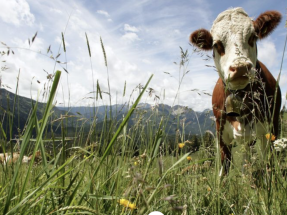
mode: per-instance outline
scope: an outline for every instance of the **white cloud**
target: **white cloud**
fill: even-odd
[[[36,57],[37,57],[37,52],[42,50],[44,47],[44,40],[38,35],[35,39],[33,43],[30,40],[30,44],[29,46],[28,40],[23,40],[17,37],[15,37],[11,38],[11,43],[12,43],[14,47],[18,47],[21,48],[16,51],[20,53],[20,54],[24,56],[27,55],[26,58],[32,59]],[[17,55],[16,53],[16,57],[20,57]]]
[[[125,34],[121,37],[122,41],[123,41],[128,44],[131,43],[136,42],[134,41],[139,41],[140,39],[137,33],[138,31],[139,33],[139,29],[134,26],[130,26],[129,24],[125,24],[124,27]]]
[[[110,17],[109,13],[103,10],[97,10],[97,13],[103,15],[108,18],[109,17]]]
[[[58,14],[62,14],[64,13],[60,10],[56,8],[51,8],[49,9],[51,13],[52,12]]]
[[[151,64],[151,61],[150,61],[146,59],[142,59],[142,62],[146,64]]]
[[[106,17],[108,22],[112,22],[113,21],[110,17],[109,13],[107,11],[101,10],[97,10],[97,13],[104,16],[105,17]]]
[[[85,29],[89,29],[91,25],[90,25],[83,19],[77,14],[78,15],[75,15],[71,16],[70,21],[70,26],[74,29],[72,30],[79,31],[83,31]]]
[[[1,11],[0,16],[3,21],[7,23],[11,23],[17,26],[18,26],[23,23],[30,26],[34,23],[35,19],[34,15],[30,12],[30,7],[26,0],[2,0],[0,1],[0,5]]]
[[[269,69],[273,67],[277,62],[276,63],[277,58],[277,54],[276,50],[275,45],[270,39],[266,39],[261,41],[258,43],[258,59],[266,65]]]
[[[139,32],[139,29],[133,26],[128,25],[130,24],[126,24],[124,25],[124,29],[127,33],[128,31],[133,32]]]
[[[175,31],[174,29],[174,33],[180,35],[181,34],[180,30],[176,29]]]
[[[132,32],[127,32],[129,33],[125,33],[121,38],[122,40],[128,43],[130,43],[140,40],[140,39],[136,33]]]

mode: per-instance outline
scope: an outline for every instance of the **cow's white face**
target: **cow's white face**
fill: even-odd
[[[219,15],[214,22],[210,32],[213,39],[213,55],[215,64],[220,76],[230,90],[244,89],[254,76],[257,57],[257,53],[255,41],[256,35],[252,20],[248,16],[241,8],[238,8],[225,11]]]
[[[215,64],[221,78],[230,90],[237,90],[244,89],[253,79],[255,75],[255,70],[257,58],[257,53],[256,42],[257,38],[262,39],[266,37],[274,30],[281,20],[281,14],[276,11],[268,11],[262,14],[254,21],[250,18],[242,8],[233,8],[225,11],[218,15],[218,16],[214,22],[210,32],[204,29],[200,29],[193,32],[190,37],[190,41],[199,48],[208,51],[213,49]]]

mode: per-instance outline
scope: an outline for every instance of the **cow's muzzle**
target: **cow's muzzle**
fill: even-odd
[[[253,66],[253,64],[251,63],[246,62],[242,63],[238,63],[229,67],[229,80],[231,81],[235,79],[248,79],[248,74],[251,69]]]

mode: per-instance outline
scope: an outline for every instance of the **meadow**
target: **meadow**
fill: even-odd
[[[33,156],[30,164],[23,164],[20,159],[16,163],[9,165],[1,164],[0,171],[0,210],[2,214],[148,214],[154,211],[159,211],[166,215],[177,214],[225,214],[229,215],[244,214],[287,214],[287,187],[285,153],[274,150],[269,151],[267,157],[261,157],[255,145],[249,152],[251,159],[243,168],[241,164],[243,148],[238,145],[234,147],[234,157],[229,175],[220,175],[221,164],[220,159],[220,151],[216,135],[209,131],[202,131],[200,138],[200,148],[195,151],[190,151],[185,148],[194,143],[186,137],[184,121],[179,120],[179,113],[176,120],[177,131],[172,140],[175,147],[171,153],[169,148],[170,140],[167,134],[169,127],[168,121],[172,114],[159,115],[155,107],[152,113],[147,119],[143,117],[143,113],[136,113],[137,107],[144,95],[148,93],[148,87],[152,77],[147,80],[146,84],[138,89],[139,95],[135,101],[130,102],[128,113],[120,120],[112,117],[111,109],[106,109],[106,118],[100,132],[96,134],[97,121],[93,120],[88,132],[84,134],[82,119],[79,115],[77,128],[73,135],[67,135],[67,117],[61,117],[56,120],[53,116],[53,104],[61,76],[62,71],[55,71],[47,92],[48,96],[41,120],[37,116],[37,102],[32,105],[31,113],[25,127],[19,138],[21,143],[19,152],[22,157],[29,151]],[[7,126],[1,125],[0,139],[2,148],[8,152],[16,149],[6,134],[12,127],[13,120],[7,121],[11,123]],[[178,91],[181,83],[188,71],[188,62],[190,57],[187,51],[180,49],[181,60],[178,64],[180,73]],[[61,133],[58,137],[51,131],[47,133],[47,125],[56,121],[59,123]],[[281,138],[285,137],[285,121],[287,116],[284,112],[281,123]],[[102,99],[100,86],[97,82],[94,87],[96,99]],[[34,163],[35,154],[40,149],[42,157],[41,163]],[[136,123],[131,127],[127,126],[132,114],[136,114]],[[46,145],[48,139],[54,147],[52,153],[48,151]],[[7,112],[6,117],[13,119],[13,108]],[[212,133],[208,142],[204,137],[205,132]],[[107,56],[102,42],[102,51],[107,62]],[[65,53],[65,43],[63,35],[62,40],[63,49]],[[31,147],[32,132],[36,133]],[[94,119],[97,115],[97,107],[95,106]],[[9,55],[9,46],[4,54]],[[87,43],[89,51],[89,42],[86,34]],[[68,147],[67,141],[73,142]],[[139,150],[135,156],[134,149]]]

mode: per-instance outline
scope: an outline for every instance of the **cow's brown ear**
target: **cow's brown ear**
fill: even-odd
[[[190,42],[199,48],[205,50],[212,50],[213,39],[212,36],[208,30],[204,29],[200,29],[198,30],[197,30],[190,35]]]
[[[263,13],[254,21],[254,24],[255,30],[259,38],[262,39],[268,36],[277,26],[280,23],[282,15],[277,11],[267,11]]]

